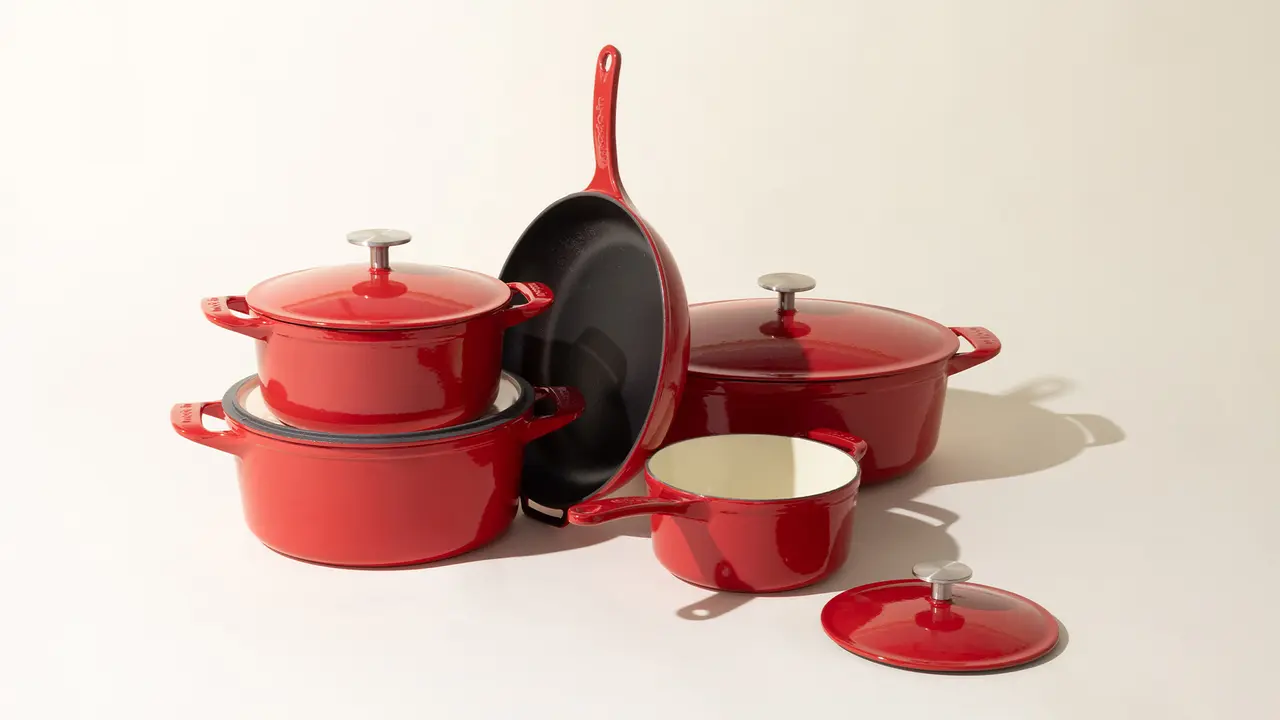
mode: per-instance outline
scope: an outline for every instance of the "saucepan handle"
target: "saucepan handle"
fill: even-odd
[[[708,501],[699,499],[666,499],[643,496],[641,497],[629,497],[609,498],[582,503],[570,508],[567,514],[568,522],[577,525],[593,525],[618,519],[640,515],[657,514],[684,516],[690,516],[691,512],[706,505]]]
[[[502,317],[505,327],[511,327],[533,318],[550,308],[554,299],[554,294],[550,287],[542,283],[536,282],[513,282],[508,284],[512,291],[524,297],[527,301],[520,305],[510,306],[502,311]]]
[[[829,445],[844,450],[856,461],[860,461],[867,453],[869,446],[865,440],[846,432],[828,429],[815,429],[804,433],[802,437]]]
[[[271,335],[272,320],[252,313],[247,304],[244,296],[221,296],[204,298],[201,303],[205,317],[215,325],[264,341]],[[243,315],[236,315],[233,310]]]
[[[576,388],[562,387],[538,387],[534,389],[535,404],[541,401],[550,400],[554,403],[553,409],[547,413],[533,416],[526,421],[523,437],[525,443],[544,436],[565,426],[577,419],[585,409],[585,401],[583,396]]]
[[[949,360],[947,367],[947,374],[952,375],[982,363],[996,356],[1001,351],[1001,342],[992,332],[982,327],[952,327],[951,330],[957,335],[963,338],[974,346],[974,350],[966,353],[958,353]]]
[[[238,450],[243,447],[245,439],[243,434],[234,430],[217,431],[206,428],[203,423],[203,416],[208,415],[219,418],[226,418],[220,402],[175,404],[171,410],[171,424],[177,433],[188,440],[229,453],[239,455]]]

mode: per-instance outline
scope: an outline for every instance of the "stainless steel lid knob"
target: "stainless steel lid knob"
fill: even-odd
[[[970,567],[958,561],[932,561],[915,564],[912,571],[915,578],[931,583],[931,596],[936,601],[949,601],[952,596],[951,584],[967,581],[972,578],[973,573]]]
[[[779,293],[779,311],[788,312],[795,310],[795,293],[804,292],[814,289],[816,285],[814,278],[803,274],[793,273],[772,273],[759,277],[758,283],[761,288]]]
[[[348,233],[347,238],[349,243],[370,248],[370,267],[374,270],[384,270],[389,269],[389,247],[406,244],[411,240],[411,235],[407,232],[401,230],[387,229],[367,229]]]

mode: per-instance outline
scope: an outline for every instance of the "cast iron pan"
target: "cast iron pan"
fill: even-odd
[[[526,446],[521,505],[528,516],[558,526],[566,525],[565,510],[578,502],[614,491],[634,475],[663,440],[676,410],[688,365],[689,323],[685,288],[670,252],[658,234],[643,221],[623,188],[616,161],[615,104],[622,57],[614,46],[605,46],[598,56],[592,112],[596,172],[586,190],[564,197],[544,210],[522,233],[499,275],[505,281],[539,281],[551,287],[557,299],[550,310],[505,332],[502,366],[536,385],[564,385],[578,388],[586,399],[586,411],[577,421]]]

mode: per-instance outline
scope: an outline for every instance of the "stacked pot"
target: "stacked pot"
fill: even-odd
[[[170,416],[175,430],[186,438],[236,455],[246,521],[261,541],[281,553],[309,561],[352,566],[397,565],[432,561],[458,554],[492,541],[508,527],[518,508],[523,446],[569,423],[583,413],[582,395],[568,387],[533,387],[527,380],[501,370],[503,332],[550,309],[554,292],[539,282],[506,282],[469,270],[391,261],[391,249],[411,241],[403,231],[377,229],[349,233],[348,242],[368,248],[369,262],[307,269],[264,280],[243,296],[207,297],[201,304],[209,322],[253,339],[258,373],[233,384],[220,402],[176,404]],[[225,431],[206,428],[205,415],[225,419]]]

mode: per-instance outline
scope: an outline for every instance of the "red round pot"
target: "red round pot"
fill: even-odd
[[[655,555],[669,572],[687,582],[714,590],[761,593],[786,591],[816,583],[840,568],[847,559],[860,479],[859,461],[867,451],[867,442],[846,433],[816,429],[800,437],[734,434],[691,439],[660,449],[646,464],[647,496],[610,498],[582,503],[568,510],[570,524],[591,525],[626,517],[651,513],[651,532]]]
[[[839,429],[865,439],[871,448],[862,464],[865,485],[892,479],[914,470],[932,454],[938,442],[948,377],[997,356],[1001,342],[984,327],[947,327],[922,317],[888,308],[844,301],[795,299],[795,293],[814,288],[814,280],[803,275],[777,274],[760,278],[761,286],[779,293],[778,299],[720,301],[690,306],[691,336],[690,363],[684,393],[666,440],[669,444],[696,437],[732,433],[795,435],[817,428]],[[959,336],[969,341],[975,350],[960,353]]]
[[[232,387],[221,402],[178,404],[170,411],[173,428],[185,438],[235,455],[245,518],[251,531],[267,546],[283,554],[308,561],[343,566],[388,566],[424,563],[457,555],[495,540],[510,524],[518,508],[522,455],[525,444],[568,424],[582,413],[582,395],[569,388],[533,388],[525,380],[504,374],[499,395],[491,412],[473,423],[425,433],[390,435],[332,435],[297,429],[280,423],[262,401],[258,380],[252,376]],[[228,429],[219,432],[204,427],[204,414],[225,419]],[[535,401],[553,408],[536,414]]]
[[[297,428],[337,434],[390,434],[432,430],[468,422],[483,415],[496,398],[501,370],[503,332],[547,310],[553,302],[552,290],[539,283],[506,283],[485,275],[461,269],[400,263],[390,267],[387,248],[408,241],[408,234],[397,231],[362,231],[349,235],[350,242],[371,247],[371,264],[313,268],[272,278],[256,285],[246,296],[208,297],[202,302],[205,317],[216,325],[256,339],[257,367],[265,402],[278,418]],[[512,304],[517,295],[525,298],[522,304]]]

